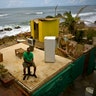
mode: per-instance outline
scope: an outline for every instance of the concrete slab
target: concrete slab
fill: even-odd
[[[54,63],[45,63],[44,58],[44,51],[40,50],[36,48],[35,47],[33,54],[34,52],[34,58],[35,56],[34,60],[36,64],[37,68],[36,74],[38,78],[33,77],[29,77],[29,79],[27,80],[23,80],[23,67],[22,65],[23,59],[18,58],[15,54],[15,49],[22,48],[25,50],[27,49],[28,45],[22,43],[18,43],[18,44],[8,47],[1,49],[0,52],[3,53],[3,62],[0,62],[1,65],[2,63],[16,79],[17,82],[29,92],[34,92],[36,90],[42,85],[47,82],[54,76],[69,65],[71,63],[69,62],[73,62],[71,60],[60,56],[55,55],[56,62]],[[33,67],[32,66],[31,71],[33,71]]]

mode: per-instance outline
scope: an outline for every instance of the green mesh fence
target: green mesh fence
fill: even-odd
[[[53,78],[45,84],[43,85],[37,90],[33,93],[32,92],[31,96],[58,96],[62,91],[66,90],[66,89],[69,85],[73,83],[73,82],[79,75],[83,74],[84,68],[85,67],[86,67],[84,63],[86,63],[85,60],[86,55],[84,53],[83,55],[73,62],[65,69],[61,72],[55,76],[53,77],[55,78]],[[94,62],[95,58],[94,51],[96,51],[96,50],[94,47],[91,51],[90,49],[89,59],[87,67],[87,70],[84,71],[88,71],[85,73],[89,74],[93,72],[95,64]]]
[[[81,75],[83,73],[84,65],[85,56],[83,54],[82,56],[77,59],[77,60],[72,63],[72,68],[71,75],[74,81],[79,75]]]
[[[88,66],[87,75],[91,74],[94,70],[95,68],[95,59],[96,57],[95,56],[96,48],[92,48],[90,51],[90,55],[89,62]]]
[[[46,96],[58,96],[60,93],[61,92],[64,90],[69,86],[67,85],[70,85],[73,80],[72,79],[70,75],[71,71],[71,65],[69,66],[64,70],[61,72],[56,76],[48,82],[45,84],[31,95],[34,96],[45,96],[46,93]]]
[[[95,53],[94,51],[95,57],[94,56],[95,59],[95,68],[94,68],[96,71],[96,46],[94,49]]]

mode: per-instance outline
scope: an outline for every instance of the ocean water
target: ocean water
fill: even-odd
[[[55,15],[55,7],[33,7],[29,8],[8,8],[0,9],[0,30],[5,29],[3,28],[7,28],[9,27],[13,29],[10,31],[0,31],[0,39],[6,36],[10,36],[25,32],[29,32],[30,30],[30,22],[29,24],[30,20],[32,20],[38,18],[45,18],[45,17],[50,15],[53,16]],[[96,6],[87,6],[79,15],[82,21],[83,20],[86,24],[87,25],[96,26],[94,23],[96,20]],[[67,11],[71,11],[73,16],[75,16],[79,10],[83,7],[85,6],[58,6],[56,12],[57,15],[58,13],[62,14]],[[22,28],[16,29],[15,29],[16,26],[20,26]]]

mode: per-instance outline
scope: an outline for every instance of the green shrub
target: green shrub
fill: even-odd
[[[91,37],[96,37],[96,30],[92,29],[88,29],[90,30],[87,30],[87,39],[89,40],[93,38]]]

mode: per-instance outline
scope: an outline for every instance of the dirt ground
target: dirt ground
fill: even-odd
[[[0,49],[10,46],[16,44],[20,42],[27,44],[27,38],[31,36],[30,34],[32,33],[29,32],[24,32],[26,33],[19,34],[15,36],[5,37],[2,39],[0,39]],[[43,43],[42,43],[37,40],[36,39],[35,47],[39,48],[43,50],[44,48]]]
[[[74,81],[72,85],[71,85],[63,92],[58,96],[92,96],[92,94],[91,94],[85,89],[89,87],[90,88],[94,88],[96,85],[96,71],[95,69],[93,73],[89,75],[84,77],[80,76]],[[95,95],[94,94],[94,96],[95,96]]]

